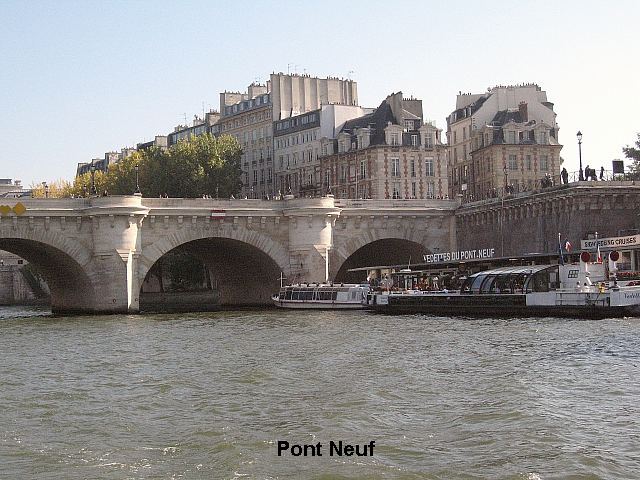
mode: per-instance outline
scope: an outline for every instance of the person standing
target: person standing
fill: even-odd
[[[599,177],[599,178],[602,182],[604,175],[604,168],[605,167],[601,166]]]

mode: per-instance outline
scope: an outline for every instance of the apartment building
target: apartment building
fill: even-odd
[[[318,109],[313,111],[274,122],[274,154],[277,191],[283,194],[292,194],[298,196],[320,196],[327,193],[322,187],[322,177],[320,173],[320,159],[322,142],[335,140],[337,134],[346,121],[363,116],[373,110],[353,105],[332,105],[323,105]]]
[[[248,88],[246,94],[238,92],[226,92],[220,93],[220,111],[221,117],[218,123],[212,131],[215,135],[230,135],[235,137],[241,146],[242,150],[241,164],[242,172],[242,195],[251,198],[266,198],[274,195],[273,178],[272,105],[271,96],[266,85],[253,83]]]
[[[274,122],[302,115],[320,109],[324,105],[336,104],[353,106],[357,104],[357,85],[354,81],[330,77],[325,79],[305,75],[273,73],[266,85],[254,83],[247,88],[247,93],[235,92],[224,92],[220,94],[220,111],[221,117],[216,126],[212,127],[212,132],[217,135],[228,134],[236,137],[243,150],[241,163],[242,171],[242,195],[251,198],[270,198],[277,194],[279,189],[275,185],[274,144]]]
[[[498,195],[504,192],[531,190],[540,185],[542,179],[548,176],[556,181],[559,177],[561,147],[558,142],[558,127],[552,103],[548,101],[546,92],[534,83],[510,86],[497,86],[482,94],[458,94],[456,101],[456,110],[447,117],[448,162],[449,178],[449,196],[462,195],[465,201],[478,200]]]
[[[79,176],[91,172],[92,164],[96,171],[100,171],[107,172],[110,166],[118,162],[132,154],[137,149],[129,147],[124,147],[119,152],[113,151],[105,153],[103,158],[95,158],[90,161],[92,162],[84,162],[78,163],[77,167],[76,176]]]
[[[448,192],[445,148],[441,141],[441,130],[431,123],[425,123],[423,119],[422,101],[414,98],[404,98],[401,91],[390,95],[371,113],[345,122],[335,140],[321,139],[320,167],[322,174],[322,188],[340,198],[412,199],[444,198]]]

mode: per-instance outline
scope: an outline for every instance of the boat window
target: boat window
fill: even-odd
[[[494,285],[494,293],[500,293],[504,294],[509,293],[513,293],[512,288],[511,275],[501,275],[496,278]]]
[[[337,295],[338,291],[336,290],[332,292],[332,296],[331,299],[335,301],[337,299]]]
[[[478,293],[480,289],[480,286],[486,277],[485,275],[478,275],[473,281],[471,285],[471,292],[474,293]]]
[[[287,300],[291,300],[293,291],[288,289],[285,294],[285,299]]]
[[[493,293],[494,279],[495,281],[496,276],[494,275],[488,275],[485,280],[482,284],[480,288],[480,292],[483,293]]]
[[[535,292],[549,292],[549,276],[547,272],[540,272],[533,275],[532,280],[530,283],[530,288]]]

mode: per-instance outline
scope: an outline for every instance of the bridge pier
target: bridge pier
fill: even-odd
[[[332,246],[333,235],[332,231],[335,220],[341,210],[335,207],[333,196],[314,199],[308,199],[303,202],[294,200],[287,200],[288,205],[285,207],[284,214],[289,220],[290,282],[324,282],[329,280],[329,251]]]

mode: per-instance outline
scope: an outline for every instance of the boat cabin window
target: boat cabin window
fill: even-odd
[[[461,290],[463,293],[484,294],[518,294],[534,292],[546,292],[559,286],[558,275],[558,266],[552,266],[544,265],[542,266],[514,267],[504,267],[492,270],[477,273],[468,277],[463,284]]]

